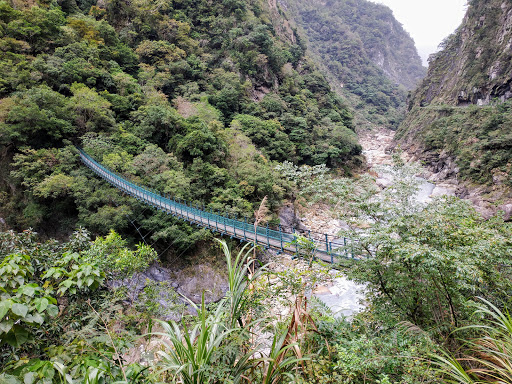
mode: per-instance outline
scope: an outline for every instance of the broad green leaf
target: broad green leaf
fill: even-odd
[[[35,304],[36,308],[39,313],[43,312],[48,306],[49,304],[49,302],[47,298],[40,298],[42,299],[38,299]]]
[[[12,301],[10,300],[4,300],[0,302],[0,319],[4,319],[3,318],[7,313],[9,309],[10,309],[12,305]]]
[[[50,304],[46,309],[47,314],[52,317],[55,317],[59,312],[58,307],[56,305]]]
[[[69,288],[74,282],[74,281],[70,279],[64,281],[59,285],[67,288]]]
[[[10,345],[14,347],[18,347],[24,343],[29,339],[29,334],[26,329],[18,325],[15,325],[12,329],[12,331],[7,334],[5,338],[5,341]]]
[[[18,303],[14,303],[16,304],[13,304],[11,309],[13,313],[21,317],[25,317],[27,315],[29,308],[27,305]]]
[[[0,333],[8,333],[12,328],[14,324],[14,321],[12,320],[5,320],[1,322],[0,323]]]
[[[24,319],[24,322],[29,323],[36,323],[40,325],[44,323],[44,318],[41,314],[37,313],[34,313],[36,314],[26,316]]]
[[[14,376],[6,374],[0,374],[0,383],[7,384],[21,384],[21,381],[20,381]]]
[[[48,379],[50,384],[51,384],[56,371],[52,363],[48,361],[45,361],[43,367],[40,371],[44,379],[43,382],[46,382]]]
[[[35,372],[29,372],[25,374],[23,378],[24,378],[24,384],[34,384],[37,379],[37,373]]]
[[[19,296],[21,294],[31,297],[33,297],[35,292],[39,288],[37,284],[33,283],[32,284],[28,284],[21,287],[20,287],[17,292]]]

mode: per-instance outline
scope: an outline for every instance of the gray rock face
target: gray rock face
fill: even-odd
[[[186,299],[180,297],[176,298],[176,292],[186,297],[196,304],[200,304],[204,290],[205,300],[207,304],[218,301],[224,296],[228,289],[227,277],[224,271],[220,272],[208,264],[191,265],[177,270],[172,270],[155,263],[142,273],[137,273],[129,279],[124,279],[112,280],[108,282],[109,288],[114,289],[125,288],[128,293],[128,302],[138,303],[141,294],[150,282],[163,283],[155,301],[161,305],[162,318],[166,320],[179,320],[182,314],[173,312],[177,303],[188,308],[184,311],[193,314],[195,310]]]
[[[173,272],[173,281],[178,284],[177,292],[187,297],[197,304],[201,303],[201,298],[203,291],[206,303],[217,302],[225,295],[229,287],[225,271],[221,272],[215,269],[210,264],[202,264],[189,266],[181,270]]]
[[[136,297],[142,292],[146,285],[146,280],[151,280],[157,282],[162,282],[170,280],[170,275],[169,270],[157,264],[153,264],[145,271],[141,273],[137,273],[129,279],[116,280],[112,280],[108,282],[108,286],[113,289],[117,289],[121,287],[127,287],[130,292]]]
[[[281,226],[287,229],[294,228],[300,231],[306,231],[307,227],[302,223],[300,219],[297,215],[292,203],[285,203],[279,212],[279,218]]]
[[[512,220],[512,203],[510,204],[506,204],[499,207],[499,211],[500,210],[504,212],[504,216],[503,217],[505,222],[511,222]]]

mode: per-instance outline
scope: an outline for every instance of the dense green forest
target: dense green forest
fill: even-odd
[[[425,75],[425,70],[422,65],[413,40],[397,21],[388,7],[365,0],[343,0],[321,1],[286,0],[282,2],[283,9],[290,14],[303,31],[309,42],[308,47],[322,65],[334,87],[349,100],[355,111],[359,124],[374,126],[383,125],[396,130],[405,113],[404,107],[408,90],[412,90]]]
[[[71,1],[62,3],[18,4],[1,3],[2,48],[1,159],[1,215],[10,227],[20,229],[32,227],[51,236],[69,232],[78,225],[84,225],[95,233],[104,233],[109,227],[125,233],[129,228],[129,219],[138,218],[144,230],[153,232],[152,242],[180,239],[183,249],[205,236],[164,216],[144,216],[140,207],[100,181],[91,178],[89,171],[80,166],[74,145],[79,145],[104,164],[130,179],[194,204],[204,204],[210,209],[227,209],[237,214],[252,215],[253,205],[266,195],[273,210],[287,194],[287,187],[273,170],[272,161],[288,160],[298,164],[327,164],[349,170],[357,161],[360,148],[354,135],[350,110],[331,90],[326,80],[304,56],[304,47],[299,38],[293,43],[285,36],[277,36],[264,6],[258,2],[189,3],[185,2],[139,2],[124,4],[113,1],[98,5]]]
[[[435,198],[429,205],[416,201],[419,169],[394,155],[393,184],[382,191],[369,174],[358,175],[353,171],[363,160],[354,130],[358,118],[396,127],[406,91],[374,64],[380,43],[389,39],[389,28],[404,32],[385,7],[355,0],[304,4],[258,0],[98,0],[12,0],[0,2],[0,357],[0,384],[105,384],[109,383],[238,384],[328,384],[507,383],[510,379],[512,332],[511,307],[512,225],[498,216],[484,220],[469,203],[453,197]],[[111,187],[79,162],[77,145],[122,177],[190,204],[277,224],[277,210],[286,201],[330,209],[332,216],[346,224],[337,236],[348,239],[352,258],[324,264],[315,259],[315,244],[303,233],[296,233],[294,257],[274,255],[231,240],[215,240],[213,235],[145,205]],[[364,310],[347,319],[334,312],[313,293],[342,277],[364,286]],[[510,103],[465,110],[479,134],[493,137],[499,159],[509,156],[498,130],[509,124]],[[186,263],[190,281],[212,283],[216,276],[199,268],[206,264],[226,282],[221,295],[213,301],[205,290],[196,297],[181,296],[174,279]],[[437,150],[461,132],[445,128],[458,114],[453,107],[431,105],[442,116],[423,139]],[[397,49],[414,56],[410,43],[395,36],[388,53]],[[342,99],[328,83],[341,78],[348,99]],[[296,29],[284,13],[311,21]],[[422,71],[413,61],[407,71],[414,79]],[[427,106],[410,106],[423,119]],[[308,57],[306,36],[317,49]],[[482,164],[494,164],[495,158],[481,157]],[[327,78],[318,70],[328,68]]]

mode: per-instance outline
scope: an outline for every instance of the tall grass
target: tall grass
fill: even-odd
[[[181,325],[173,321],[168,322],[158,321],[164,330],[152,334],[161,337],[163,349],[157,352],[160,361],[157,373],[165,376],[166,382],[185,384],[204,384],[218,382],[218,378],[212,377],[211,372],[215,370],[218,356],[216,354],[222,347],[229,344],[230,338],[243,337],[250,333],[253,326],[264,319],[243,322],[247,317],[248,299],[247,290],[253,280],[261,274],[262,269],[251,274],[251,256],[252,248],[245,246],[233,260],[229,249],[224,241],[219,240],[227,260],[229,290],[213,311],[207,311],[203,294],[200,308],[190,301],[198,313],[194,325],[189,326],[183,321]],[[229,362],[229,382],[234,384],[247,383],[278,384],[291,377],[297,362],[306,359],[295,357],[292,352],[297,349],[297,344],[289,342],[289,332],[275,333],[268,356],[263,356],[258,344],[250,343],[238,349],[236,354]]]
[[[492,303],[481,298],[482,304],[477,305],[476,314],[483,315],[486,319],[486,323],[468,326],[460,329],[473,330],[481,335],[475,339],[467,341],[463,357],[456,358],[445,352],[439,355],[434,356],[434,361],[439,367],[439,371],[447,383],[466,384],[485,384],[489,383],[512,384],[512,318],[508,310],[502,311]]]
[[[185,322],[182,323],[183,331],[175,321],[168,322],[158,321],[163,328],[163,332],[153,333],[169,340],[169,344],[165,343],[165,350],[156,352],[161,359],[160,367],[160,373],[167,371],[171,373],[172,382],[179,382],[185,384],[201,384],[209,382],[209,373],[205,368],[213,363],[214,352],[218,349],[230,334],[238,329],[226,327],[224,322],[225,300],[221,303],[214,312],[208,312],[205,306],[203,293],[201,308],[196,307],[198,324],[197,322],[190,331]],[[247,353],[239,358],[233,368],[234,383],[241,382],[243,372],[248,369],[247,364],[251,356]]]

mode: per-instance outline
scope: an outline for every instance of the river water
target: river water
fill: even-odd
[[[365,286],[357,284],[343,276],[333,278],[332,285],[320,287],[314,295],[329,307],[336,317],[345,317],[349,319],[356,313],[364,309]],[[373,133],[363,133],[360,137],[360,142],[363,147],[363,153],[366,158],[370,169],[368,170],[378,174],[377,183],[384,186],[388,186],[392,184],[392,173],[385,171],[392,163],[391,155],[385,152],[387,148],[391,143],[394,133],[395,132],[387,130],[379,130]],[[439,190],[435,193],[436,185],[426,180],[424,177],[417,176],[419,190],[416,195],[416,200],[423,203],[429,203],[433,194],[440,195],[446,192],[443,190]],[[337,272],[332,270],[333,275]]]

